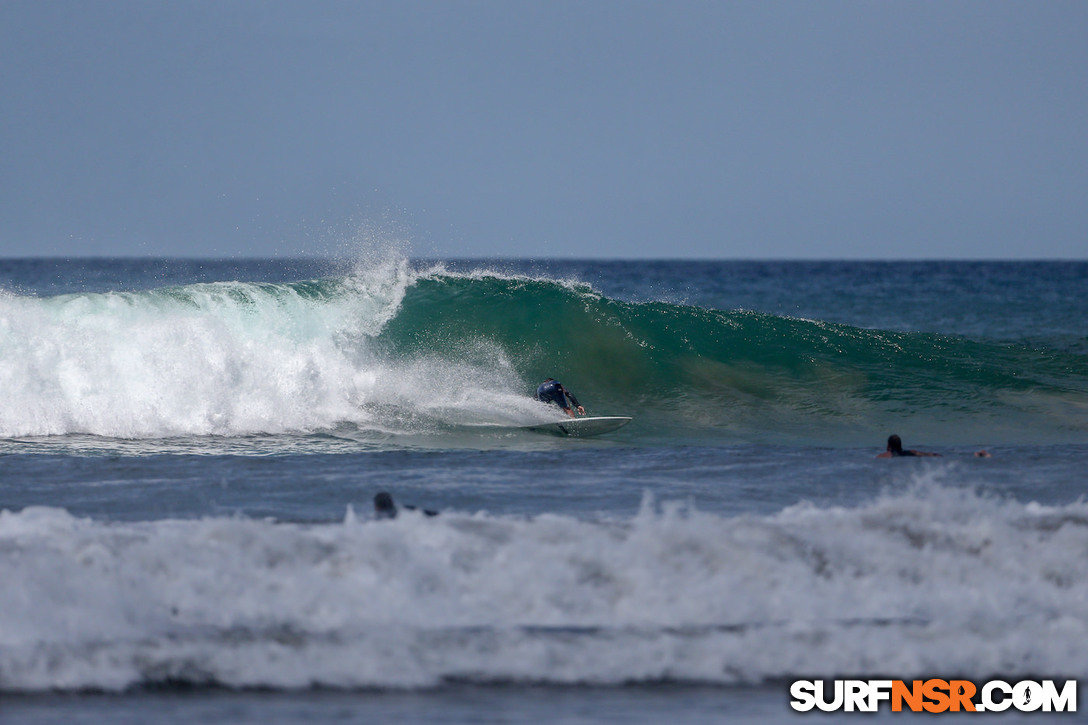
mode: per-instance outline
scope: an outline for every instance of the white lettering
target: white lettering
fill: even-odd
[[[890,700],[891,695],[892,681],[888,680],[871,680],[869,683],[870,687],[868,703],[868,711],[873,712],[878,711],[880,701],[885,700]]]
[[[1037,710],[1042,706],[1042,689],[1039,684],[1031,681],[1022,681],[1013,687],[1012,700],[1017,709],[1024,712],[1029,712]]]
[[[801,712],[808,712],[814,707],[816,703],[814,682],[800,680],[792,683],[790,693],[794,699],[790,702],[792,708]]]
[[[867,704],[869,687],[866,681],[858,680],[849,680],[844,682],[844,691],[845,711],[852,712],[856,710],[861,711],[869,711]]]
[[[824,695],[824,682],[820,681],[816,682],[816,704],[819,709],[826,712],[832,712],[839,709],[842,705],[844,700],[843,681],[837,679],[834,683],[834,699],[830,702],[826,702]]]
[[[930,679],[923,682],[918,680],[909,683],[899,680],[797,680],[790,685],[791,707],[798,712],[808,712],[816,708],[827,713],[842,710],[849,712],[878,712],[882,702],[890,702],[897,712],[907,708],[916,711],[940,712],[953,711],[1002,712],[1014,707],[1021,712],[1077,712],[1077,680],[1060,681],[1044,680],[1040,682],[1024,680],[1011,685],[1007,681],[993,680],[985,683],[974,697],[975,685],[971,681]]]
[[[993,680],[985,684],[981,692],[981,699],[986,711],[995,711],[1000,712],[1008,709],[1012,704],[1011,696],[1013,692],[1013,688],[1008,683],[998,680]],[[1004,695],[1001,701],[995,701],[992,694],[995,690],[999,691]]]
[[[1053,710],[1058,711],[1076,712],[1077,708],[1077,684],[1075,680],[1066,681],[1061,692],[1058,692],[1054,682],[1046,679],[1042,684],[1044,704],[1043,708],[1047,713]]]

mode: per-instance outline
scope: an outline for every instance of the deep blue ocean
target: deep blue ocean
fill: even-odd
[[[805,262],[417,260],[377,255],[365,260],[0,259],[0,717],[4,722],[123,723],[543,722],[598,723],[845,721],[867,715],[796,715],[790,708],[789,682],[817,678],[1076,679],[1088,682],[1088,262]],[[597,438],[560,438],[523,429],[562,416],[532,396],[546,376],[560,379],[593,415],[632,415],[631,425]],[[892,433],[936,457],[876,459]],[[1072,721],[1079,715],[1008,712],[975,720]],[[378,519],[371,501],[384,490],[403,506],[395,520]]]

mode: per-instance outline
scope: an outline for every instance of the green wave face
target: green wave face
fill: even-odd
[[[530,393],[546,376],[561,379],[594,414],[626,414],[640,418],[645,435],[679,435],[761,441],[878,444],[892,431],[908,440],[968,445],[978,442],[1069,442],[1081,440],[1088,425],[1088,364],[1082,356],[1057,351],[928,334],[891,332],[743,311],[728,312],[660,302],[630,303],[606,298],[587,287],[544,280],[483,276],[464,277],[438,274],[421,278],[408,290],[401,307],[377,338],[385,354],[399,359],[454,355],[482,341],[502,349]]]
[[[381,440],[420,434],[428,445],[473,445],[475,431],[538,423],[555,413],[532,400],[536,386],[547,377],[558,378],[579,397],[591,415],[632,415],[636,421],[609,438],[629,442],[752,442],[817,445],[881,445],[893,431],[912,446],[1083,442],[1088,426],[1088,366],[1084,355],[1064,347],[876,330],[746,311],[727,311],[661,302],[634,303],[608,298],[587,285],[486,273],[413,272],[402,264],[339,278],[288,283],[214,282],[134,292],[83,293],[44,298],[0,294],[0,375],[10,400],[0,414],[0,437],[84,434],[129,438],[311,433],[347,428]]]

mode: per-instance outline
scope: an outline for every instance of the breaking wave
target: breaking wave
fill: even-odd
[[[639,419],[619,436],[630,441],[683,437],[782,442],[857,443],[892,428],[954,443],[1057,443],[1081,440],[1088,425],[1088,363],[1077,353],[1030,345],[921,333],[893,332],[738,310],[720,310],[661,302],[632,302],[609,298],[578,282],[480,272],[455,274],[440,267],[416,270],[401,260],[338,278],[285,283],[214,282],[141,291],[86,293],[39,297],[0,292],[0,380],[9,399],[0,412],[0,438],[85,434],[122,438],[159,438],[347,431],[385,437],[423,434],[440,447],[444,439],[546,420],[554,413],[530,398],[542,378],[557,376],[579,395],[593,414],[627,414]]]
[[[1088,677],[1081,645],[1088,637],[1088,504],[1045,506],[985,497],[967,490],[924,485],[849,508],[798,504],[772,515],[726,517],[647,499],[634,518],[588,521],[555,514],[526,518],[446,511],[434,519],[410,512],[385,522],[349,511],[342,522],[299,524],[236,517],[112,524],[74,517],[61,509],[37,507],[0,514],[0,692],[95,689],[111,691],[166,685],[273,688],[428,688],[445,682],[591,684],[658,682],[734,684],[878,671],[905,678],[944,672],[981,679],[1043,673]]]

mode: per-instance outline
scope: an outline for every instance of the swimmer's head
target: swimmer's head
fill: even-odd
[[[397,511],[391,495],[386,492],[380,492],[374,496],[374,503],[375,515],[379,518],[396,518]]]

